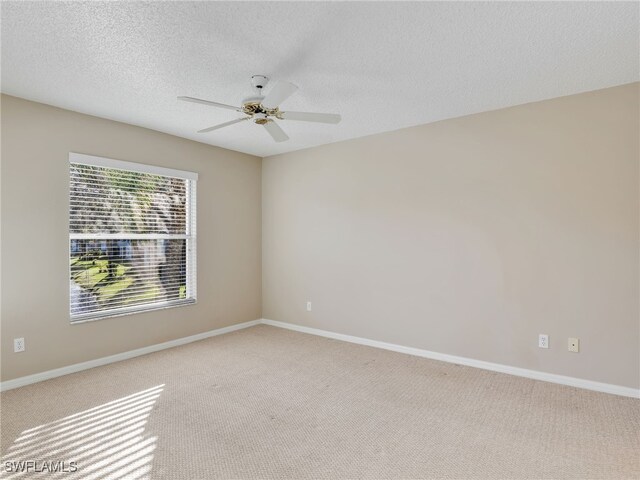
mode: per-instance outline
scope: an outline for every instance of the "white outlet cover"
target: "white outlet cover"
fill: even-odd
[[[311,302],[307,302],[306,306],[306,310],[309,311],[313,310],[312,309],[312,304]]]
[[[25,349],[25,343],[24,338],[15,338],[14,341],[14,353],[23,352]]]
[[[543,348],[548,349],[549,347],[549,336],[546,334],[539,334],[539,340],[538,344],[539,348]]]

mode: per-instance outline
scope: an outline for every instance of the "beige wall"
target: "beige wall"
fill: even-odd
[[[259,318],[261,313],[261,210],[261,158],[209,146],[149,130],[51,107],[2,95],[1,195],[2,231],[1,380],[6,380]],[[102,320],[70,326],[68,310],[68,155],[71,151],[198,172],[198,301],[196,305]],[[26,352],[13,354],[12,338],[25,336]]]
[[[639,84],[624,86],[465,117],[263,159],[263,317],[271,319],[461,356],[636,388],[640,386],[639,253],[639,120]],[[566,351],[569,336],[581,339],[580,354]],[[550,350],[537,348],[538,333],[550,334]],[[305,312],[305,301],[313,301],[313,312]]]
[[[451,354],[637,388],[640,384],[639,240],[639,84],[635,84],[441,122],[268,158],[261,159],[135,127],[2,95],[2,234],[1,381],[129,350],[261,317],[267,318]],[[71,151],[198,172],[198,305],[71,325],[68,316],[68,155]],[[568,353],[565,346],[569,335],[581,338],[581,354]],[[25,336],[27,351],[13,354],[12,338]],[[551,349],[537,349],[538,332],[551,335]],[[35,278],[44,287],[36,296],[29,291]],[[313,312],[305,312],[305,301],[313,301]],[[261,200],[262,204],[262,286],[261,281]]]

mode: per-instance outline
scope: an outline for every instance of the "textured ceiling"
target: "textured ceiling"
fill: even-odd
[[[507,3],[301,2],[297,3],[253,2],[6,2],[1,2],[2,88],[3,93],[149,128],[222,147],[264,156],[518,104],[639,81],[639,3],[534,3]],[[239,117],[235,112],[176,100],[180,94],[236,105],[251,92],[249,81],[251,74],[262,74],[296,83],[301,89],[282,105],[282,109],[342,113],[343,121],[337,125],[281,121],[291,140],[275,144],[264,129],[248,121],[202,135],[195,131]]]

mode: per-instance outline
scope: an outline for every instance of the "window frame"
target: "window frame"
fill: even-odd
[[[114,308],[108,310],[77,314],[71,314],[71,281],[69,287],[67,298],[69,318],[72,325],[127,315],[197,304],[197,214],[197,187],[198,173],[139,163],[117,160],[109,158],[70,152],[68,165],[69,185],[69,193],[71,189],[71,181],[70,172],[71,164],[77,164],[178,178],[186,181],[186,234],[128,234],[124,233],[106,234],[72,234],[69,214],[67,228],[68,235],[67,254],[70,258],[70,246],[72,240],[137,239],[182,239],[186,240],[186,254],[185,299],[171,300],[162,302]],[[71,264],[69,263],[68,279],[71,279]],[[71,199],[69,195],[68,203],[69,213],[71,210]]]

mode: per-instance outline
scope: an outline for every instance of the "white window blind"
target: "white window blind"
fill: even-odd
[[[72,322],[79,322],[141,311],[194,303],[196,299],[196,189],[197,173],[187,172],[72,153],[70,157],[70,233],[69,237],[70,267],[70,314]]]

